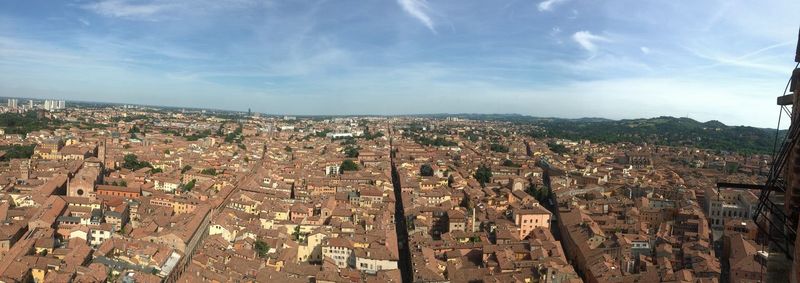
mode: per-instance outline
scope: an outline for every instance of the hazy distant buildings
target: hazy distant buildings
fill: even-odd
[[[45,100],[43,106],[44,109],[49,111],[63,109],[65,108],[65,101],[63,100]]]
[[[7,102],[7,107],[11,109],[16,109],[18,106],[18,99],[9,98]]]
[[[45,100],[40,104],[37,105],[33,99],[29,99],[27,102],[20,105],[19,99],[15,98],[8,98],[6,105],[8,109],[19,109],[25,111],[33,110],[38,108],[50,111],[65,109],[66,108],[66,104],[65,100]]]

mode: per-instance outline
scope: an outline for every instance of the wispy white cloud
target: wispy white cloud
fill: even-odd
[[[422,23],[429,29],[436,34],[435,25],[428,13],[430,9],[426,1],[424,0],[398,0],[398,2],[405,12],[406,12],[418,20]]]
[[[640,48],[641,52],[645,54],[650,54],[651,51],[650,48],[646,47],[647,46],[643,46],[641,47]]]
[[[77,20],[82,24],[85,26],[91,26],[91,22],[90,22],[87,20],[83,18],[78,18]]]
[[[598,35],[593,34],[588,31],[579,31],[574,33],[572,37],[574,41],[578,43],[582,48],[588,51],[593,53],[597,51],[597,47],[596,42],[608,42],[611,40],[606,37]]]
[[[119,18],[131,20],[137,20],[156,21],[168,19],[172,19],[177,15],[204,15],[234,9],[252,8],[258,5],[265,6],[270,6],[272,2],[264,0],[148,0],[144,1],[130,0],[97,0],[97,1],[81,5],[80,7],[86,10],[106,17]]]
[[[146,3],[148,4],[136,3],[125,0],[105,0],[97,2],[83,5],[82,8],[104,16],[123,18],[142,18],[151,17],[174,7],[174,4],[166,3]]]
[[[568,0],[546,0],[539,3],[537,9],[542,12],[547,11],[552,11],[555,6],[565,2]]]
[[[688,50],[694,55],[700,58],[708,60],[713,62],[713,65],[703,66],[699,68],[712,68],[720,66],[731,66],[736,67],[771,72],[777,74],[784,74],[788,73],[788,69],[779,65],[759,62],[758,60],[748,60],[747,58],[739,57],[732,57],[728,55],[719,53],[705,53],[692,50]]]

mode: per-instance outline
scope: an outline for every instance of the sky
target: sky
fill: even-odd
[[[598,117],[621,119],[663,116],[689,117],[700,121],[717,120],[727,124],[776,127],[779,112],[774,99],[781,94],[793,68],[794,51],[798,38],[800,0],[731,1],[697,0],[652,1],[648,0],[341,0],[319,1],[291,0],[0,0],[0,96],[24,97],[207,108],[280,114],[311,115],[462,113],[514,113],[545,117]]]

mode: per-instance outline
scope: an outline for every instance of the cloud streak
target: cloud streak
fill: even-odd
[[[540,2],[537,7],[540,12],[551,11],[555,8],[554,7],[567,1],[568,0],[546,0],[541,2]]]
[[[584,49],[594,54],[598,50],[596,43],[599,42],[610,42],[611,40],[606,37],[598,35],[593,34],[588,31],[579,31],[573,34],[572,39],[577,43]]]
[[[124,0],[105,0],[97,2],[83,5],[82,8],[104,16],[111,17],[134,19],[148,18],[168,10],[174,7],[172,4],[160,3],[139,4]]]
[[[434,33],[436,33],[435,25],[428,13],[430,9],[426,1],[424,0],[398,0],[399,5],[403,8],[404,11],[410,15],[418,20]]]

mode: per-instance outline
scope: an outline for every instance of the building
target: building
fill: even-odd
[[[77,197],[88,197],[94,194],[95,185],[102,183],[102,166],[100,163],[96,162],[85,161],[83,166],[69,182],[67,190],[67,195]]]
[[[129,187],[121,186],[102,185],[98,185],[95,190],[97,196],[111,196],[125,198],[129,198],[133,199],[141,196],[141,189]]]
[[[707,188],[705,195],[706,202],[705,206],[706,214],[713,230],[723,230],[727,221],[738,219],[748,219],[752,217],[757,205],[758,199],[755,194],[747,190],[722,189],[712,188]]]
[[[519,229],[519,238],[523,239],[533,230],[538,227],[549,228],[552,215],[548,210],[536,203],[535,203],[529,208],[524,208],[513,210],[515,224]]]
[[[345,268],[349,266],[356,266],[356,260],[353,251],[354,250],[353,243],[349,240],[345,238],[333,237],[334,238],[329,238],[323,241],[322,247],[322,253],[324,258],[329,258],[333,260],[337,267],[341,268]]]

